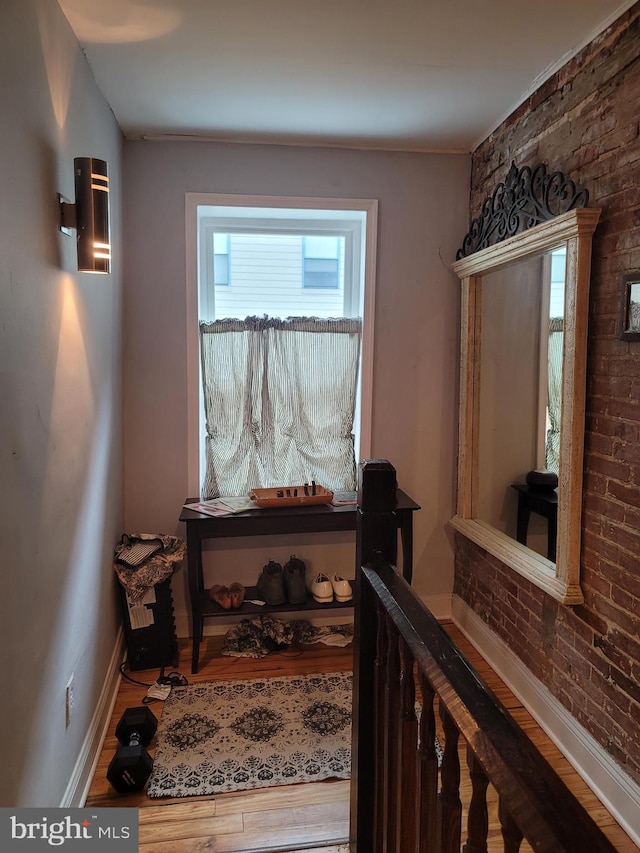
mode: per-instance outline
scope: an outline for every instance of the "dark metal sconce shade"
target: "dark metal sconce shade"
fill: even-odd
[[[77,246],[78,270],[83,272],[110,273],[110,226],[109,181],[106,161],[95,158],[83,157],[74,159],[75,187],[75,204],[69,203],[60,196],[61,210],[61,230],[70,233],[69,229],[77,228]]]

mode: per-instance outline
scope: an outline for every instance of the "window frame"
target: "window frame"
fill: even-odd
[[[185,193],[186,276],[187,408],[187,484],[190,496],[198,496],[200,487],[203,461],[200,415],[203,407],[200,368],[198,329],[199,314],[198,293],[198,271],[203,249],[199,234],[198,207],[205,206],[240,208],[267,208],[317,211],[363,212],[364,220],[360,255],[357,259],[345,251],[345,304],[353,308],[355,293],[348,292],[347,281],[354,281],[354,275],[347,276],[347,263],[361,266],[363,286],[357,312],[363,321],[360,373],[360,410],[358,426],[359,443],[355,450],[356,461],[371,457],[371,443],[373,400],[373,363],[378,203],[377,199],[338,199],[310,197],[251,196],[208,193]],[[320,236],[328,230],[317,218],[314,227]],[[309,232],[303,227],[298,233]],[[238,230],[235,220],[233,231]]]

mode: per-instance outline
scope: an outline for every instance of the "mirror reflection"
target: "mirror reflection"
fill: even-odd
[[[582,488],[586,382],[586,359],[591,243],[600,210],[581,207],[567,212],[457,260],[453,267],[461,282],[461,342],[457,512],[450,522],[455,530],[563,603],[576,605],[584,599],[580,588]]]
[[[559,475],[564,305],[566,268],[566,244],[485,274],[480,283],[480,322],[482,327],[479,386],[477,518],[555,562],[555,535],[558,500],[553,477],[541,475],[542,483],[528,486],[525,475],[533,471],[547,471]]]

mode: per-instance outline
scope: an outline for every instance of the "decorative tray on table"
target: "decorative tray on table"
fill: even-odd
[[[314,483],[308,484],[282,487],[252,489],[249,493],[249,497],[260,507],[266,508],[324,504],[332,502],[334,492]]]

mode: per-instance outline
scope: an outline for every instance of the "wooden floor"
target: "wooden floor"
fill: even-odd
[[[125,708],[140,705],[150,683],[158,676],[157,670],[129,673],[130,677],[146,684],[141,685],[122,680],[109,729],[86,802],[87,807],[139,807],[140,853],[265,853],[269,851],[317,853],[348,853],[349,807],[349,783],[345,781],[325,782],[186,799],[150,800],[144,792],[126,795],[117,795],[105,778],[107,767],[118,745],[115,735],[115,726]],[[352,666],[351,647],[341,648],[319,644],[272,654],[261,660],[227,657],[220,654],[222,638],[206,638],[201,649],[201,666],[198,675],[190,674],[190,645],[181,641],[178,669],[190,683],[349,670]],[[454,626],[447,623],[447,628],[462,651],[586,807],[620,853],[637,853],[639,848],[617,824],[521,705]],[[502,851],[502,843],[497,823],[491,821],[489,833],[489,853]],[[162,702],[151,704],[154,714],[160,718]],[[463,775],[462,801],[466,800]],[[153,754],[154,741],[147,749]],[[531,849],[522,844],[523,853]]]
[[[268,850],[313,852],[322,849],[322,853],[348,853],[349,811],[349,781],[324,782],[196,798],[165,800],[149,799],[144,792],[124,795],[117,794],[106,780],[105,773],[118,745],[114,730],[125,708],[140,705],[148,688],[122,679],[108,732],[86,803],[87,807],[139,807],[140,853],[255,853],[263,853]],[[260,660],[221,656],[222,638],[205,638],[200,653],[200,671],[193,676],[190,671],[191,645],[180,640],[180,658],[177,670],[187,678],[190,684],[216,680],[233,680],[325,672],[351,671],[353,650],[318,644],[271,654]],[[132,679],[150,684],[158,677],[156,670],[128,673]],[[161,715],[162,702],[149,706],[158,719]],[[147,749],[153,756],[155,739]]]

